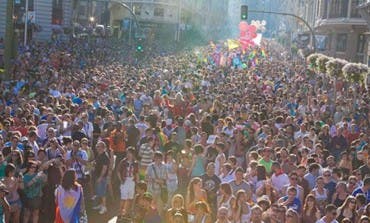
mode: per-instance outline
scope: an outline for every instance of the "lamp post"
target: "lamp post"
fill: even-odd
[[[28,28],[28,16],[29,4],[29,0],[26,0],[25,7],[25,19],[24,34],[24,46],[28,45],[27,44]]]
[[[5,44],[4,61],[6,76],[2,76],[1,79],[6,79],[10,78],[11,72],[10,73],[11,64],[11,60],[14,59],[15,55],[14,46],[14,20],[13,18],[14,0],[7,0],[6,28],[4,44]]]

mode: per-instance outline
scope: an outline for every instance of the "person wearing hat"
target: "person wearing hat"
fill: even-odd
[[[141,222],[146,223],[161,223],[162,221],[157,209],[153,208],[152,204],[153,200],[153,197],[151,193],[149,192],[145,192],[143,195],[143,200],[144,216],[142,217],[143,221]]]
[[[3,222],[9,222],[10,214],[10,206],[5,196],[8,194],[9,194],[9,192],[4,184],[0,182],[0,222],[2,223],[4,218],[6,220]]]

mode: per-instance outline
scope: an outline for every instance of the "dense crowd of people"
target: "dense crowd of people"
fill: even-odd
[[[327,75],[309,71],[304,61],[293,61],[286,57],[283,50],[277,43],[264,41],[261,46],[252,48],[248,52],[230,51],[221,44],[206,46],[193,51],[187,51],[171,54],[151,50],[150,56],[134,55],[128,48],[102,40],[74,40],[69,43],[36,43],[20,49],[11,80],[0,82],[0,90],[0,222],[24,223],[53,222],[96,222],[86,214],[86,207],[93,203],[92,211],[102,215],[106,214],[108,204],[116,197],[120,198],[118,222],[157,223],[250,223],[301,223],[370,222],[370,167],[369,144],[370,125],[369,94],[365,86],[339,79],[334,82]]]

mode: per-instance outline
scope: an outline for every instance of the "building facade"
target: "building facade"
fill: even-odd
[[[72,6],[72,0],[28,0],[28,40],[45,41],[50,40],[53,30],[60,30],[62,27],[71,26]],[[21,41],[24,35],[24,30],[25,24],[24,24],[26,12],[26,0],[14,0],[14,6],[13,15],[15,26],[15,31],[18,35]],[[7,0],[0,0],[0,18],[6,18],[6,9]],[[5,29],[6,23],[5,19],[0,19],[0,38],[5,37]]]
[[[316,0],[314,1],[307,1],[305,2],[302,16],[314,27],[316,39],[316,47],[317,51],[333,57],[342,58],[349,61],[365,63],[367,60],[367,40],[366,36],[369,27],[365,19],[360,15],[359,6],[364,0]]]
[[[124,0],[123,2],[133,10],[140,25],[143,29],[147,37],[150,37],[163,39],[170,37],[174,40],[181,40],[181,33],[191,29],[196,29],[207,38],[211,39],[223,32],[226,26],[227,17],[219,15],[227,15],[227,0],[190,0],[186,1],[180,0]],[[128,10],[123,7],[117,2],[113,1],[109,4],[110,18],[110,25],[121,35],[128,31],[128,29],[132,29],[132,22],[130,25],[130,20],[131,16]]]

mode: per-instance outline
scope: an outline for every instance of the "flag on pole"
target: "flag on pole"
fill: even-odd
[[[258,33],[256,38],[253,39],[253,42],[258,46],[262,45],[261,44],[262,38],[262,34],[260,33]]]
[[[239,41],[238,40],[228,39],[227,41],[228,49],[231,50],[239,47],[240,45]]]

